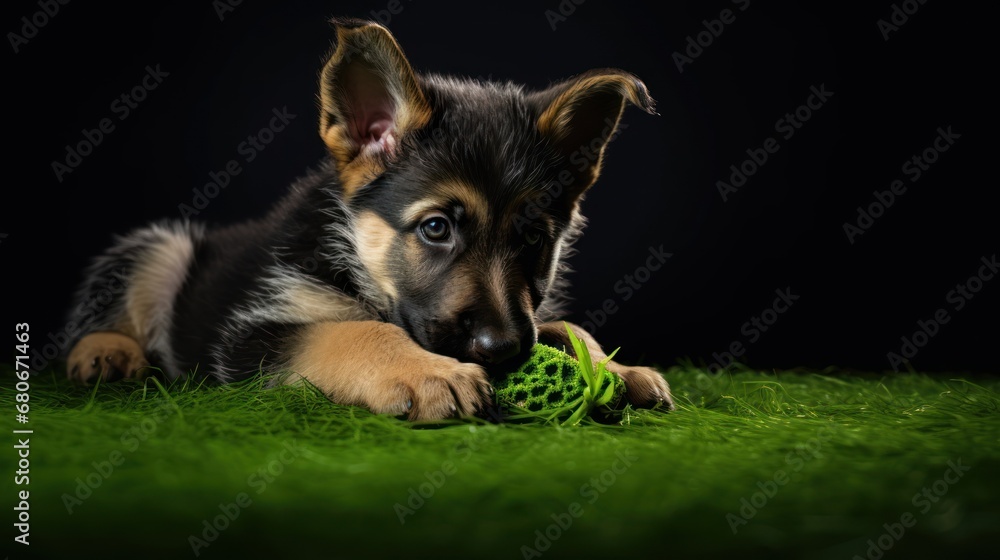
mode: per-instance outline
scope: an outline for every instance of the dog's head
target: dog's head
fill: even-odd
[[[653,113],[654,102],[642,82],[622,70],[595,70],[537,92],[527,93],[517,86],[415,74],[392,35],[376,23],[336,20],[337,46],[322,70],[320,89],[320,133],[332,156],[342,195],[352,215],[356,249],[372,285],[385,300],[384,315],[403,328],[426,350],[492,366],[528,352],[536,339],[535,320],[557,288],[559,263],[583,221],[577,209],[582,196],[597,178],[605,146],[613,135],[627,101]]]

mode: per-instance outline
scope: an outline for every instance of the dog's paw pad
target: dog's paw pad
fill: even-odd
[[[101,332],[90,334],[84,337],[74,346],[67,360],[67,376],[74,381],[87,382],[98,377],[103,381],[113,381],[123,378],[138,378],[143,376],[148,363],[138,343],[130,337],[119,333]]]

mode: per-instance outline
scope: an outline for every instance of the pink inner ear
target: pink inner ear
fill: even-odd
[[[392,118],[384,115],[374,115],[368,120],[366,125],[367,133],[360,140],[361,151],[370,153],[382,151],[391,156],[395,151],[396,141],[395,137],[396,133]]]
[[[379,78],[360,65],[352,65],[347,71],[344,77],[348,85],[346,103],[351,116],[349,127],[352,139],[359,146],[359,154],[370,154],[385,153],[393,156],[396,146],[396,133],[394,118],[396,108],[391,96]]]

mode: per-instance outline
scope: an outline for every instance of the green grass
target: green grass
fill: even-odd
[[[74,387],[50,374],[31,380],[31,553],[44,557],[65,550],[87,557],[192,557],[189,535],[201,535],[206,521],[244,492],[251,501],[199,556],[226,559],[241,551],[253,557],[392,557],[521,558],[556,516],[572,522],[540,557],[766,557],[853,558],[908,512],[917,523],[892,543],[886,558],[912,558],[990,545],[1000,524],[1000,380],[980,378],[975,382],[914,374],[868,375],[744,372],[716,377],[688,367],[667,371],[679,408],[675,413],[626,411],[620,426],[585,424],[568,428],[538,423],[496,425],[468,422],[421,426],[330,403],[309,387],[264,389],[260,380],[229,386],[124,382],[89,389]],[[913,496],[944,478],[950,460],[971,468],[951,484],[938,482],[943,494],[936,503],[913,502]],[[400,522],[398,508],[429,479],[424,474],[447,470],[436,476],[441,486]],[[64,502],[88,476],[100,484],[68,512]],[[4,371],[0,402],[13,418],[13,375]],[[733,533],[730,524],[746,499],[762,506]],[[1,501],[9,524],[15,489],[7,482]],[[602,491],[590,482],[615,466],[620,471]],[[16,458],[9,444],[0,461],[9,478]],[[110,457],[122,460],[106,478],[96,473]],[[277,475],[268,480],[255,473],[270,464]],[[8,538],[4,547],[19,556],[25,551]]]

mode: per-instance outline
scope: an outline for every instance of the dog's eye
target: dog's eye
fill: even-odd
[[[428,241],[440,243],[446,241],[450,235],[450,225],[446,219],[442,217],[432,217],[422,222],[420,226],[420,232]]]
[[[531,229],[527,231],[523,234],[523,238],[525,243],[531,246],[536,246],[540,244],[542,240],[542,235],[540,231]]]

